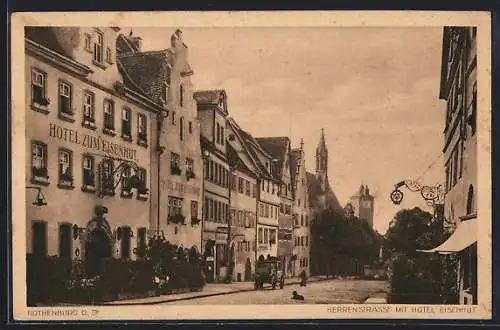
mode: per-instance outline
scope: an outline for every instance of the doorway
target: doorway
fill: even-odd
[[[112,243],[108,235],[103,229],[97,228],[90,232],[85,243],[85,259],[86,271],[88,275],[93,276],[97,275],[101,273],[101,265],[103,260],[112,256]]]

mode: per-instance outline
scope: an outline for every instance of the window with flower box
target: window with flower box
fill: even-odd
[[[125,140],[130,141],[132,140],[131,133],[131,110],[127,108],[123,108],[122,111],[122,130],[121,128],[122,133],[121,137]]]
[[[194,167],[194,163],[193,159],[187,158],[186,159],[186,178],[188,181],[193,178],[195,178]]]
[[[64,81],[59,81],[59,115],[60,119],[74,121],[71,119],[74,113],[72,107],[72,86],[68,83]]]
[[[49,179],[47,165],[47,146],[44,142],[34,141],[32,143],[32,157],[31,161],[32,165],[31,174],[31,180],[33,183],[44,184],[49,184]]]
[[[84,91],[83,94],[83,117],[82,126],[93,129],[95,129],[95,97],[93,93],[88,91]]]
[[[59,149],[59,172],[58,170],[59,177],[59,181],[58,188],[74,188],[73,186],[72,155],[72,151],[65,149]]]
[[[114,161],[111,159],[104,159],[100,165],[100,172],[99,170],[101,184],[100,185],[101,193],[106,196],[114,196],[115,192],[114,191],[114,185],[115,181],[113,171],[114,173]]]
[[[131,198],[132,196],[132,189],[130,180],[131,176],[131,167],[127,165],[124,165],[121,176],[121,197],[127,198]]]
[[[83,158],[83,162],[82,166],[83,170],[83,180],[82,191],[91,192],[95,192],[95,184],[94,157],[93,157],[89,155],[84,155]]]
[[[168,196],[168,214],[167,223],[184,224],[185,220],[185,218],[182,214],[183,199],[178,197]]]
[[[180,155],[172,152],[171,155],[171,174],[174,175],[181,175],[182,171],[180,167]]]
[[[44,113],[48,112],[47,108],[51,101],[46,97],[46,73],[40,70],[36,69],[32,69],[31,74],[32,72],[31,93],[31,103],[33,108],[40,111]]]
[[[137,143],[142,146],[147,147],[148,145],[147,121],[147,116],[139,112],[138,117],[138,134]]]
[[[114,136],[115,134],[114,129],[115,131],[114,116],[114,103],[110,100],[104,100],[104,124],[103,133],[109,135]]]
[[[147,171],[145,168],[139,167],[136,171],[136,175],[138,179],[137,195],[137,199],[142,200],[144,201],[148,199],[149,189],[148,191],[147,184]]]

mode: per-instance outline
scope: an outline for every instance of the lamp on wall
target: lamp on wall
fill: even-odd
[[[37,194],[35,199],[33,203],[32,204],[36,206],[43,206],[47,205],[47,201],[46,203],[44,196],[40,187],[32,186],[27,186],[26,189],[30,189],[37,190]]]

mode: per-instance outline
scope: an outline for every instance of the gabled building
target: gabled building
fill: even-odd
[[[57,256],[85,261],[89,273],[96,273],[103,258],[111,257],[135,260],[138,248],[145,246],[151,213],[151,173],[155,170],[151,165],[151,139],[154,135],[156,118],[162,110],[162,106],[128,80],[129,71],[123,66],[117,53],[116,45],[120,29],[104,27],[29,27],[25,29],[26,115],[26,177],[27,253]],[[48,204],[40,207],[31,204],[38,189]]]
[[[289,137],[264,137],[255,139],[266,152],[273,157],[273,161],[276,177],[280,179],[278,193],[280,200],[278,223],[279,228],[278,233],[278,257],[282,260],[282,264],[286,275],[291,276],[292,272],[291,261],[293,253],[293,220],[292,216],[293,210],[293,198],[291,159],[291,143]]]
[[[231,170],[227,157],[226,128],[226,122],[228,114],[227,99],[225,91],[221,90],[210,90],[208,91],[195,91],[194,96],[197,103],[198,118],[200,122],[201,134],[201,149],[204,159],[204,185],[203,189],[204,203],[203,241],[202,245],[206,263],[206,273],[208,281],[217,281],[226,279],[231,265],[230,255],[234,255],[230,249],[231,240],[229,224],[230,212],[230,196],[232,188],[230,184]]]
[[[118,62],[123,71],[126,83],[161,106],[161,110],[151,123],[153,133],[149,141],[151,148],[150,158],[152,170],[151,188],[150,235],[163,235],[171,243],[187,249],[192,249],[201,254],[201,212],[203,172],[200,143],[200,131],[191,79],[193,72],[188,60],[188,50],[180,30],[176,30],[170,37],[168,48],[155,51],[141,51],[141,38],[130,33],[127,35],[119,34],[117,41]]]
[[[304,270],[308,277],[310,274],[309,264],[310,258],[310,217],[312,212],[309,201],[305,159],[304,145],[302,141],[299,148],[292,149],[290,158],[292,186],[294,198],[293,215],[294,226],[293,231],[293,250],[291,270],[292,277],[299,276]]]

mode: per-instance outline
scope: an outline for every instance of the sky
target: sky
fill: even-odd
[[[289,136],[295,148],[303,138],[306,157],[306,168],[313,173],[315,169],[315,150],[323,127],[329,154],[328,173],[331,185],[341,204],[345,205],[361,184],[367,184],[375,198],[374,228],[383,233],[398,210],[416,206],[431,211],[419,194],[404,190],[405,198],[398,207],[388,198],[396,182],[407,179],[418,179],[424,184],[432,185],[444,181],[442,154],[445,103],[438,98],[440,78],[442,28],[413,27],[409,28],[335,27],[303,28],[180,28],[189,51],[189,60],[194,72],[192,82],[196,90],[226,89],[229,113],[241,126],[255,137],[270,136]],[[134,28],[133,33],[143,38],[143,50],[156,50],[168,48],[173,28]],[[127,34],[131,29],[122,29]]]

